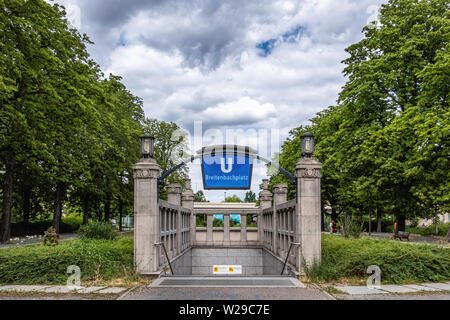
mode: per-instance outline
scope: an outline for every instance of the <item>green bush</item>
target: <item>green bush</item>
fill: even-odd
[[[63,241],[57,246],[36,245],[10,248],[0,250],[0,284],[65,284],[70,274],[67,274],[67,268],[71,265],[75,265],[81,268],[81,282],[85,281],[104,280],[110,280],[135,275],[133,263],[133,236],[121,236],[117,241],[103,240],[77,240]]]
[[[435,236],[436,234],[436,230],[435,223],[431,225],[426,227],[419,227],[421,226],[413,227],[407,227],[407,231],[414,234],[418,234],[424,236]],[[438,236],[445,237],[447,234],[450,227],[450,223],[440,223],[438,226]]]
[[[364,227],[362,219],[360,217],[354,216],[352,215],[347,218],[347,222],[345,216],[340,217],[340,224],[344,226],[343,231],[343,236],[347,238],[349,237],[358,238],[360,237]]]
[[[26,223],[21,222],[11,224],[11,237],[21,237],[29,235],[44,235],[44,232],[48,230],[48,228],[52,226],[52,220],[47,220],[45,221]],[[60,234],[77,232],[82,224],[82,219],[77,217],[63,217],[60,224]]]
[[[361,282],[366,280],[368,276],[366,272],[369,265],[378,265],[381,270],[382,283],[389,283],[393,284],[450,281],[450,248],[424,244],[404,243],[387,240],[380,240],[367,238],[361,239],[344,238],[339,236],[324,235],[322,243],[322,262],[320,266],[314,266],[307,271],[308,276],[314,281],[324,282],[353,280]]]
[[[92,221],[86,226],[81,226],[79,231],[80,231],[82,239],[98,239],[113,240],[117,239],[118,235],[113,226],[109,223],[97,221]]]

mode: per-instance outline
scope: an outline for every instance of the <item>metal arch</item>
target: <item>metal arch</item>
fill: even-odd
[[[296,179],[291,173],[284,169],[276,165],[271,161],[257,155],[252,154],[246,150],[245,155],[245,156],[252,159],[256,159],[262,161],[280,171],[287,177],[293,185],[296,185]],[[205,148],[203,148],[202,153],[196,156],[193,156],[189,159],[170,169],[162,174],[158,181],[160,185],[164,185],[164,182],[166,178],[172,174],[172,173],[185,166],[189,163],[191,163],[198,159],[203,158],[204,154]]]

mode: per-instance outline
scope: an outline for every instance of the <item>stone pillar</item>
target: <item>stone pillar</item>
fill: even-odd
[[[296,248],[297,267],[299,267],[299,271],[304,272],[303,262],[310,266],[314,263],[321,263],[321,175],[322,165],[317,159],[311,158],[301,158],[295,166],[295,175],[297,179],[297,205],[295,226],[296,240],[301,245]]]
[[[240,215],[241,223],[241,232],[240,237],[241,245],[245,245],[247,242],[247,216],[246,214],[242,214]]]
[[[191,246],[195,245],[196,239],[196,216],[195,216],[193,211],[194,205],[194,194],[191,187],[191,180],[187,179],[185,182],[185,186],[186,190],[182,193],[181,200],[182,207],[186,208],[191,210],[190,221],[190,238]]]
[[[207,245],[213,245],[213,223],[214,215],[212,214],[208,214],[207,217],[207,236],[206,234],[207,240],[206,238]]]
[[[263,189],[259,194],[260,208],[263,209],[263,210],[272,206],[272,193],[268,190],[269,186],[269,180],[265,179],[263,181]]]
[[[154,244],[161,242],[160,220],[160,216],[158,200],[158,180],[160,173],[160,167],[154,159],[142,159],[133,166],[134,176],[134,203],[135,221],[134,244],[134,263],[139,274],[153,274],[158,273],[159,267],[160,247]]]
[[[176,214],[170,216],[170,226],[176,227],[176,237],[177,237],[176,241],[173,245],[174,249],[173,252],[174,256],[178,255],[181,251],[181,223],[180,225],[181,219],[181,213],[179,209]],[[181,206],[181,185],[177,183],[178,184],[169,184],[167,187],[168,201],[169,203],[177,206]],[[172,239],[173,242],[176,239]]]
[[[185,191],[182,193],[181,198],[181,203],[182,207],[192,210],[194,207],[194,193],[191,187],[191,180],[189,179],[188,178],[185,182]]]
[[[274,185],[272,189],[273,195],[274,205],[277,205],[282,204],[287,202],[288,187],[287,184],[276,184],[278,185]]]
[[[170,184],[167,186],[168,202],[175,205],[180,206],[181,204],[181,185],[177,183],[178,184]]]
[[[225,246],[229,246],[230,244],[230,214],[224,214],[224,244]]]
[[[257,219],[258,229],[258,241],[260,245],[264,245],[264,228],[265,228],[263,216],[263,210],[272,207],[272,193],[268,190],[269,184],[269,180],[265,179],[263,181],[263,190],[259,193],[260,209],[259,214]]]

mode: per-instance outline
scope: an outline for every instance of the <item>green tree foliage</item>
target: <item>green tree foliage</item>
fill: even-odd
[[[206,198],[203,191],[201,190],[200,190],[194,194],[194,202],[209,202]]]
[[[154,151],[154,159],[157,161],[163,173],[182,163],[188,155],[187,133],[181,129],[178,125],[172,122],[167,122],[154,119],[144,119],[144,131],[155,138]],[[180,183],[183,187],[185,184],[185,180],[188,179],[188,166],[183,166],[174,172],[167,178],[166,183]],[[166,199],[167,197],[165,186],[161,191],[161,198]]]
[[[280,166],[291,169],[300,156],[300,137],[306,129],[314,133],[316,140],[316,156],[323,164],[322,197],[324,204],[331,207],[334,220],[342,212],[352,215],[362,215],[370,213],[395,215],[398,221],[400,230],[404,230],[405,219],[417,216],[429,217],[449,210],[450,183],[448,149],[450,126],[449,90],[450,78],[450,59],[448,38],[450,39],[450,14],[448,1],[442,0],[421,1],[417,0],[391,0],[380,9],[379,27],[368,26],[364,28],[364,39],[346,49],[350,57],[343,61],[346,65],[344,73],[349,79],[339,96],[338,105],[330,107],[316,116],[309,128],[300,127],[292,131],[288,140],[284,143],[280,157]],[[281,175],[273,176],[271,183],[287,182]]]
[[[248,203],[252,203],[256,202],[256,194],[250,190],[250,191],[247,192],[245,196],[244,202]]]
[[[240,203],[244,202],[236,195],[232,195],[234,196],[227,197],[225,200],[225,202],[230,203]]]
[[[0,165],[6,173],[1,178],[3,195],[0,242],[9,241],[11,220],[28,222],[53,216],[53,226],[58,233],[64,206],[68,204],[82,206],[86,222],[94,211],[98,219],[108,220],[111,215],[112,205],[119,212],[131,204],[132,176],[131,165],[139,159],[139,136],[143,133],[142,122],[144,118],[141,100],[127,91],[120,78],[111,75],[105,80],[97,64],[91,60],[85,46],[90,42],[86,35],[82,35],[66,21],[64,8],[58,5],[52,5],[42,0],[1,0],[0,5]]]

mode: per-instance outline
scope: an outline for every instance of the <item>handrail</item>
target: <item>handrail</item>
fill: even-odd
[[[170,261],[170,260],[167,253],[165,246],[165,244],[163,243],[155,243],[155,245],[162,245],[163,249],[164,249],[165,255],[169,265],[171,273],[172,273],[173,276],[174,274]]]
[[[291,242],[286,258],[286,260],[285,260],[281,274],[281,276],[283,275],[284,271],[290,255],[291,250],[293,245],[300,245],[300,243],[297,243]]]

